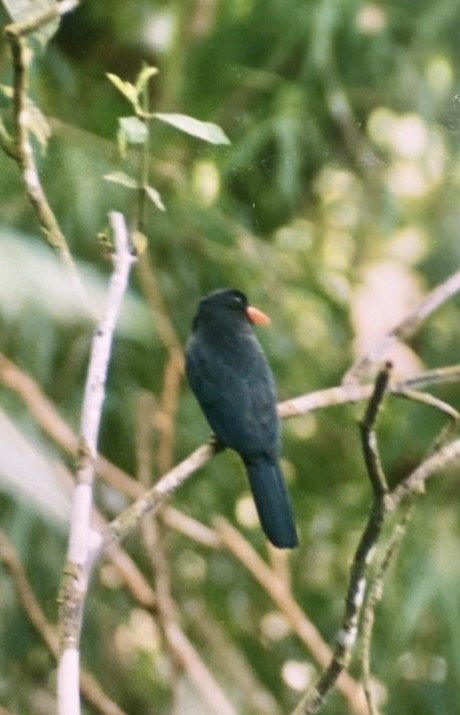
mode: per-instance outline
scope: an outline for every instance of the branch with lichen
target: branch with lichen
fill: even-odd
[[[319,712],[326,697],[334,686],[339,676],[349,665],[358,634],[360,614],[364,603],[368,570],[373,561],[377,544],[382,530],[385,516],[385,496],[388,490],[379,455],[375,431],[375,424],[390,379],[390,365],[387,365],[378,375],[364,416],[360,424],[361,439],[365,462],[373,493],[373,502],[366,525],[355,553],[350,572],[350,578],[347,591],[344,618],[336,639],[336,643],[331,661],[317,682],[310,688],[294,710],[294,715],[313,715]]]
[[[92,345],[83,404],[77,461],[76,484],[73,496],[68,551],[61,584],[59,621],[60,639],[60,652],[58,674],[58,688],[59,714],[79,713],[79,647],[83,609],[86,595],[89,575],[94,555],[100,543],[100,534],[91,528],[91,521],[93,485],[97,455],[97,446],[102,409],[105,393],[105,386],[114,332],[122,301],[127,287],[130,269],[135,258],[132,253],[126,224],[122,215],[114,212],[110,217],[114,237],[115,251],[113,256],[114,270],[110,281],[105,314],[94,335]]]
[[[305,694],[295,709],[293,715],[313,715],[319,712],[326,698],[340,675],[349,665],[359,632],[359,626],[362,618],[364,635],[363,662],[364,690],[371,715],[379,715],[370,684],[370,647],[375,608],[382,595],[384,577],[402,539],[411,515],[411,508],[416,495],[423,492],[425,480],[438,472],[448,463],[460,458],[460,440],[439,447],[394,489],[390,491],[381,463],[375,429],[377,418],[385,395],[389,393],[422,402],[448,416],[453,424],[457,424],[459,414],[451,406],[431,396],[400,387],[390,387],[391,364],[387,363],[377,376],[365,414],[360,423],[361,442],[366,470],[372,487],[373,501],[367,522],[357,548],[350,571],[350,578],[347,592],[344,618],[336,640],[333,656],[317,682]],[[368,592],[369,573],[373,565],[387,516],[403,505],[403,513],[395,526],[380,567]],[[353,391],[357,386],[352,384],[343,386]],[[443,439],[438,439],[435,444],[440,445]]]

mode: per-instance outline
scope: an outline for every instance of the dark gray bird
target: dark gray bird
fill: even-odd
[[[276,407],[276,390],[272,373],[253,329],[253,323],[265,324],[271,321],[265,314],[249,305],[245,295],[236,289],[219,289],[201,299],[193,324],[193,331],[186,348],[186,372],[189,383],[210,425],[219,441],[239,453],[245,465],[262,528],[270,541],[279,548],[292,548],[298,545],[298,541],[291,504],[279,463],[280,439],[279,422]]]

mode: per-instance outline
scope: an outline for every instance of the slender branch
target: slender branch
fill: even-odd
[[[211,457],[221,449],[218,445],[210,442],[200,447],[186,459],[161,478],[155,485],[109,524],[104,533],[99,549],[101,553],[111,545],[121,540],[138,527],[141,521],[146,515],[155,511],[164,503],[165,499],[179,487],[195,472],[207,463]]]
[[[29,68],[32,58],[32,53],[18,28],[22,25],[9,25],[6,29],[6,34],[10,43],[13,63],[13,115],[15,135],[15,150],[7,153],[18,162],[27,195],[35,211],[47,241],[57,251],[68,270],[73,285],[83,304],[88,307],[88,301],[85,290],[65,237],[60,228],[56,217],[49,204],[41,183],[29,134],[29,130],[31,121],[27,96]]]
[[[412,336],[429,316],[443,304],[459,292],[460,288],[460,271],[457,271],[445,281],[439,285],[426,296],[422,300],[414,310],[390,331],[378,340],[365,355],[355,362],[345,375],[343,380],[344,384],[355,383],[374,365],[379,362],[387,351],[396,343],[406,341]]]
[[[425,482],[431,477],[453,463],[460,459],[460,438],[440,449],[421,464],[393,490],[393,492],[386,497],[387,509],[391,511],[395,510],[406,498],[415,493],[423,493]]]
[[[412,513],[413,500],[411,501],[394,527],[381,563],[372,581],[363,611],[362,644],[362,652],[361,657],[364,689],[369,709],[370,715],[379,715],[374,689],[371,682],[370,667],[370,651],[375,615],[375,611],[383,596],[384,579],[391,564],[395,557],[408,526]]]
[[[60,2],[53,3],[46,11],[39,14],[26,20],[10,24],[5,28],[5,32],[9,35],[13,35],[19,37],[23,37],[38,30],[52,21],[77,8],[85,0],[60,0]]]
[[[389,381],[391,365],[387,364],[377,376],[372,394],[360,426],[364,459],[373,493],[373,504],[363,533],[355,553],[351,568],[343,621],[337,637],[332,658],[318,681],[306,692],[295,709],[293,715],[313,715],[319,712],[327,696],[335,684],[340,674],[344,672],[350,663],[352,652],[357,639],[359,620],[363,605],[367,582],[367,572],[375,556],[377,543],[383,527],[386,507],[385,498],[388,488],[379,458],[375,428],[377,418]]]
[[[388,492],[388,487],[385,475],[382,468],[380,457],[378,451],[376,437],[374,428],[382,402],[388,387],[392,365],[388,362],[385,367],[377,376],[373,393],[370,399],[364,416],[359,425],[360,429],[362,446],[365,462],[368,474],[371,481],[375,499],[379,499]]]
[[[60,601],[60,656],[58,676],[59,715],[66,715],[80,712],[78,689],[79,669],[79,646],[82,616],[92,556],[101,538],[91,529],[90,522],[92,507],[92,491],[97,453],[97,443],[109,360],[115,326],[127,286],[130,269],[135,259],[132,255],[127,231],[123,216],[113,212],[110,216],[115,241],[114,270],[110,283],[105,316],[95,334],[93,340],[82,411],[75,490],[73,499],[67,560],[63,570]]]
[[[342,385],[312,392],[278,403],[278,412],[281,418],[288,419],[313,411],[343,404],[352,404],[369,399],[373,391],[373,384],[360,385],[352,382],[347,382]],[[388,384],[388,392],[397,396],[405,396],[410,400],[412,391],[460,381],[460,364],[446,367],[430,370],[398,382]],[[434,408],[436,398],[433,398],[430,403]],[[413,399],[420,400],[414,393]]]

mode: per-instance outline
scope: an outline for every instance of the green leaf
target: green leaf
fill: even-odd
[[[137,116],[130,116],[128,117],[123,117],[119,118],[120,131],[123,133],[127,143],[135,145],[141,144],[145,144],[148,138],[148,130],[145,122],[141,121]]]
[[[146,186],[145,189],[147,195],[157,208],[162,211],[167,211],[161,197],[160,193],[154,188],[150,186]]]
[[[213,144],[230,144],[230,141],[221,128],[216,124],[207,122],[203,122],[187,115],[168,113],[155,113],[154,116],[160,120],[188,134],[199,138]]]
[[[103,175],[104,180],[119,184],[124,186],[130,189],[138,189],[139,187],[137,181],[133,178],[123,172],[113,172]]]
[[[116,75],[109,73],[105,74],[112,83],[128,100],[135,108],[137,106],[138,98],[138,93],[136,87],[132,83],[124,81]]]
[[[136,88],[138,95],[142,92],[147,84],[151,77],[155,76],[160,71],[156,67],[150,66],[145,66],[141,71],[138,76],[136,80]]]

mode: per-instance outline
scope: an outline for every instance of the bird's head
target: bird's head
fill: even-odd
[[[253,306],[249,305],[246,295],[237,289],[217,289],[208,294],[200,301],[197,318],[219,322],[226,322],[229,320],[248,320],[251,324],[268,325],[271,321],[269,316]]]

